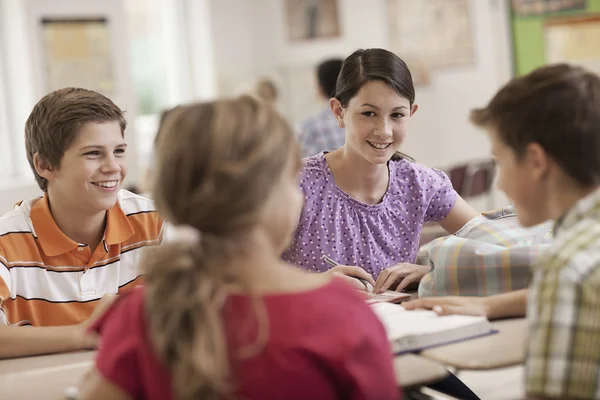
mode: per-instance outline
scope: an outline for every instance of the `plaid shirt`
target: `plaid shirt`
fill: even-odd
[[[487,213],[468,222],[463,228],[453,235],[437,239],[422,247],[419,258],[421,263],[434,268],[422,280],[419,286],[419,296],[487,296],[526,288],[531,280],[531,268],[536,257],[549,246],[551,239],[551,224],[547,223],[528,229],[520,227],[513,206]]]
[[[317,115],[308,119],[301,124],[299,137],[298,138],[302,148],[302,158],[309,157],[324,151],[334,150],[341,147],[345,141],[345,133],[343,129],[338,126],[338,121],[328,107]]]
[[[530,329],[526,367],[526,386],[528,394],[548,397],[586,399],[600,399],[600,188],[580,201],[555,224],[556,239],[550,249],[534,266],[534,277],[528,300],[528,318]]]

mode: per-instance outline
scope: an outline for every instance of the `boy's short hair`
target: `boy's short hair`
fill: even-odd
[[[555,64],[539,68],[524,76],[514,79],[501,89],[485,108],[472,110],[471,121],[478,126],[492,128],[503,142],[511,148],[519,158],[523,156],[528,144],[537,143],[557,162],[570,177],[583,186],[591,186],[600,184],[600,77],[582,68],[565,64]]]
[[[118,121],[123,135],[126,127],[126,122],[123,111],[105,96],[96,92],[80,88],[63,88],[50,93],[43,97],[34,107],[25,124],[25,140],[27,157],[38,185],[43,191],[47,191],[47,180],[39,175],[34,167],[33,158],[36,153],[51,166],[55,168],[59,167],[62,157],[75,138],[77,133],[82,126],[91,122],[105,122]]]
[[[331,97],[335,96],[336,88],[336,84],[338,76],[342,67],[343,61],[342,59],[329,59],[319,64],[317,68],[317,77],[319,85],[321,89],[326,96]]]

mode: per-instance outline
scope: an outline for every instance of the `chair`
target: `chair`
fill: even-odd
[[[461,197],[466,198],[487,194],[488,198],[488,209],[493,209],[493,198],[491,190],[496,170],[494,160],[486,160],[484,161],[478,161],[456,166],[450,169],[449,176],[454,188]]]

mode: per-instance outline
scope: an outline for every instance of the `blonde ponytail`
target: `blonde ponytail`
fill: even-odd
[[[229,350],[222,316],[225,285],[234,284],[243,289],[243,282],[238,282],[230,266],[233,256],[244,251],[250,233],[259,220],[265,202],[291,160],[300,166],[299,148],[290,125],[274,109],[246,96],[235,99],[181,106],[169,113],[157,137],[156,168],[153,193],[159,212],[173,225],[187,225],[201,232],[200,242],[180,241],[165,244],[149,253],[145,263],[147,278],[146,304],[152,342],[158,355],[171,372],[175,397],[179,400],[232,398],[236,390],[229,360],[252,356],[261,350],[268,334],[264,304],[256,297],[254,303],[259,330],[257,341],[241,349]]]
[[[176,399],[181,400],[204,399],[225,399],[231,396],[230,389],[231,385],[227,344],[221,314],[223,277],[211,268],[214,264],[205,248],[207,244],[199,245],[182,242],[175,242],[164,245],[148,254],[146,265],[147,273],[146,309],[153,343],[159,356],[170,370]]]

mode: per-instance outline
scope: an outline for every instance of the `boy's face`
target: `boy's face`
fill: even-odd
[[[513,202],[517,211],[520,224],[525,227],[533,226],[543,222],[550,218],[547,208],[548,189],[543,176],[544,175],[536,156],[528,150],[522,158],[518,159],[516,153],[499,138],[496,132],[491,129],[488,133],[491,140],[492,150],[498,165],[498,176],[497,187],[505,193]]]
[[[97,123],[87,123],[77,132],[76,137],[61,159],[59,167],[47,173],[48,189],[52,204],[64,204],[90,214],[104,211],[113,207],[117,200],[117,194],[126,175],[125,154],[127,145],[122,135],[120,126],[117,121]]]

